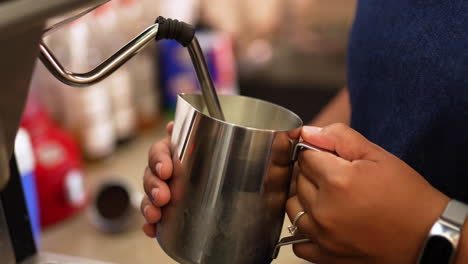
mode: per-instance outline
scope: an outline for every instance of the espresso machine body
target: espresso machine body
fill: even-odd
[[[13,153],[14,141],[28,93],[29,84],[39,52],[39,43],[44,32],[46,19],[56,16],[67,14],[72,16],[79,12],[107,2],[109,0],[49,0],[45,1],[27,0],[0,0],[0,121],[0,250],[1,254],[0,259],[1,264],[28,263],[50,263],[58,256],[52,255],[40,256],[37,252],[28,217],[25,200],[15,159]],[[69,261],[63,256],[60,263],[80,263],[76,259]],[[84,263],[93,263],[91,260]]]

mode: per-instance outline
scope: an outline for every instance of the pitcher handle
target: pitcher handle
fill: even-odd
[[[336,153],[332,152],[316,146],[302,142],[299,142],[294,146],[291,158],[292,162],[298,161],[297,160],[299,152],[305,149],[321,152],[327,152],[336,155]]]
[[[311,240],[306,238],[302,239],[296,239],[292,236],[288,236],[290,237],[285,237],[283,238],[276,244],[274,249],[272,258],[275,259],[276,259],[279,254],[280,248],[283,246],[296,244],[303,243],[311,242]]]
[[[272,257],[274,259],[276,259],[282,246],[291,245],[302,243],[306,243],[311,242],[311,240],[306,238],[298,239],[297,239],[293,236],[288,236],[290,237],[285,237],[280,239],[278,243],[275,246]],[[293,163],[297,160],[299,152],[305,149],[310,150],[322,152],[327,152],[336,155],[336,153],[329,151],[313,145],[302,142],[298,142],[294,147],[291,155],[291,159]]]

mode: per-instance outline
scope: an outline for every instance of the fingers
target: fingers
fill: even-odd
[[[156,235],[156,223],[160,221],[161,217],[161,209],[156,207],[152,204],[147,196],[145,196],[142,201],[141,204],[140,209],[146,221],[147,222],[143,224],[142,229],[145,234],[149,237],[154,238]]]
[[[307,242],[309,243],[304,243],[294,244],[293,247],[293,251],[296,256],[300,258],[305,259],[311,262],[316,263],[322,263],[324,262],[320,262],[323,257],[321,252],[320,247],[312,242]]]
[[[318,243],[319,237],[323,235],[311,214],[308,210],[309,207],[301,203],[297,196],[294,196],[287,201],[286,210],[292,223],[300,211],[306,211],[295,223],[298,228],[297,232],[300,236],[304,236],[312,241],[311,242],[295,244],[293,246],[294,253],[299,257],[314,263],[323,264],[321,263],[327,264],[332,263],[355,264],[360,262],[355,262],[351,259],[347,260],[335,255]]]
[[[166,182],[163,181],[153,174],[149,168],[146,168],[143,179],[143,184],[144,190],[146,194],[150,199],[153,205],[160,207],[165,206],[169,201],[171,197],[170,190]]]
[[[166,127],[166,130],[170,138],[172,135],[174,124],[174,122],[172,121],[168,123]]]
[[[157,232],[156,225],[154,224],[144,223],[142,227],[143,232],[149,237],[153,238],[156,237],[156,230]]]
[[[298,177],[297,178],[296,190],[296,194],[301,204],[306,205],[306,211],[307,211],[313,216],[312,208],[313,208],[316,203],[319,190],[318,189],[318,185],[309,180],[303,173],[299,173]]]
[[[352,264],[356,264],[360,262],[353,262],[350,260],[340,258],[332,255],[323,250],[319,245],[312,242],[307,243],[301,243],[293,245],[293,251],[295,255],[310,262],[318,264],[330,264],[335,263]]]
[[[162,213],[160,208],[168,203],[171,197],[170,191],[168,185],[163,180],[169,179],[172,175],[173,168],[172,163],[170,147],[170,136],[172,135],[173,127],[173,122],[169,122],[166,128],[169,137],[155,143],[151,148],[149,152],[148,166],[145,170],[143,181],[143,185],[146,195],[141,202],[140,207],[141,212],[147,222],[142,227],[142,231],[149,237],[155,238],[157,229],[156,225],[161,219]]]
[[[172,174],[173,169],[171,156],[170,143],[170,138],[168,137],[155,143],[150,149],[149,154],[148,167],[152,170],[153,174],[164,180],[166,180],[170,178]]]
[[[305,213],[296,220],[295,225],[298,227],[297,234],[302,235],[311,240],[311,242],[297,244],[293,245],[293,249],[295,254],[299,257],[315,263],[324,263],[319,261],[321,261],[325,258],[324,253],[321,249],[316,242],[316,237],[318,233],[317,227],[310,215],[298,200],[297,195],[288,200],[286,206],[286,210],[292,224],[299,212],[304,211]]]
[[[297,196],[294,196],[287,200],[286,207],[286,211],[291,222],[292,225],[296,217],[302,211],[306,212],[296,220],[295,225],[298,228],[297,233],[305,236],[315,242],[315,237],[318,231],[314,220],[309,216],[311,216],[307,209],[303,207],[299,201]]]
[[[351,164],[347,161],[330,153],[313,151],[311,150],[303,150],[299,155],[297,163],[300,169],[300,173],[308,179],[312,183],[318,188],[330,181],[330,178],[337,177],[341,176],[341,170]]]
[[[145,196],[142,201],[140,206],[140,210],[145,219],[147,223],[152,224],[158,223],[161,219],[161,210],[159,207],[155,207],[147,196]]]
[[[317,127],[306,126],[302,127],[301,136],[306,142],[321,148],[336,152],[341,158],[351,161],[360,159],[377,160],[381,154],[381,149],[377,146],[369,141],[363,136],[345,124],[338,123],[327,126],[322,129]]]

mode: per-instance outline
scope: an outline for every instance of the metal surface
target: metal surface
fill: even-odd
[[[38,52],[37,47],[38,42],[42,33],[42,24],[39,24],[34,27],[11,38],[7,41],[2,41],[0,45],[0,76],[1,80],[0,91],[0,126],[2,126],[0,133],[1,150],[0,151],[1,160],[0,167],[0,191],[3,189],[9,177],[9,167],[4,164],[9,161],[13,151],[13,146],[14,140],[19,124],[28,92],[29,83],[36,60]],[[6,154],[6,161],[4,156]]]
[[[74,73],[63,68],[63,67],[54,56],[44,43],[39,43],[40,55],[39,57],[41,61],[57,79],[68,85],[77,86],[87,86],[99,82],[111,74],[145,47],[148,43],[154,39],[158,31],[158,24],[153,24],[128,43],[118,51],[94,69],[86,73]]]
[[[305,214],[306,214],[305,211],[300,211],[295,217],[293,220],[292,224],[288,226],[288,230],[291,235],[294,236],[296,233],[298,229],[297,222],[300,218],[301,217]]]
[[[2,190],[9,178],[9,171],[5,163],[5,154],[7,162],[13,151],[13,143],[28,92],[29,83],[38,53],[38,45],[43,29],[44,21],[53,16],[67,12],[76,8],[99,4],[109,0],[50,0],[46,1],[28,0],[16,0],[0,3],[0,38],[1,42],[0,47],[0,75],[2,82],[0,89],[0,137],[0,191]]]
[[[0,192],[6,185],[10,177],[9,168],[9,155],[6,148],[4,147],[0,147]],[[6,139],[4,133],[5,131],[2,124],[2,120],[0,117],[0,146],[6,146]]]
[[[170,185],[172,195],[170,204],[164,208],[163,218],[158,228],[158,241],[167,254],[177,261],[184,264],[262,264],[271,262],[274,248],[279,239],[284,217],[285,203],[288,197],[292,166],[291,153],[293,146],[298,139],[302,122],[298,116],[282,107],[256,99],[239,96],[219,96],[220,102],[225,112],[226,123],[206,115],[206,107],[202,96],[185,94],[178,97],[172,140],[174,172]]]
[[[208,111],[211,116],[220,120],[225,120],[223,112],[211,77],[203,54],[196,36],[192,41],[187,47],[199,81],[204,99],[207,106]]]
[[[276,259],[279,254],[280,248],[284,246],[297,244],[302,243],[307,243],[312,241],[309,239],[298,239],[292,236],[288,237],[286,237],[281,239],[279,243],[275,246],[274,251],[272,257],[274,259]]]
[[[105,3],[110,0],[49,0],[45,1],[29,0],[16,0],[0,4],[0,32],[2,32],[0,39],[9,39],[9,41],[13,41],[12,36],[19,36],[35,27],[39,24],[43,24],[45,20],[57,15],[79,8]],[[30,41],[28,45],[34,45]]]
[[[21,262],[21,257],[35,253],[35,249],[28,246],[34,243],[30,232],[31,239],[25,242],[22,235],[30,231],[28,225],[23,225],[28,219],[20,208],[25,208],[26,204],[18,202],[24,199],[21,191],[12,190],[4,186],[12,186],[11,183],[21,181],[18,174],[11,173],[13,179],[9,181],[10,173],[10,167],[9,163],[13,152],[13,144],[28,93],[29,84],[38,53],[38,44],[42,34],[45,20],[53,16],[84,6],[104,2],[106,0],[49,0],[45,1],[29,0],[17,0],[0,3],[0,58],[0,75],[1,79],[0,94],[0,198],[0,253],[0,262],[7,264],[16,263],[17,258]],[[21,221],[6,222],[6,219],[18,219],[18,216]],[[15,207],[15,210],[7,210],[5,206]]]
[[[455,225],[459,226],[460,230],[463,226],[468,215],[468,205],[465,204],[459,201],[452,199],[448,204],[441,217],[442,219]]]
[[[310,150],[322,152],[327,152],[336,155],[336,153],[332,152],[329,151],[316,146],[315,146],[302,142],[295,144],[292,156],[292,161],[296,161],[301,150]]]
[[[423,247],[417,263],[421,263],[421,261],[424,255],[428,241],[434,237],[441,237],[446,239],[451,245],[453,249],[450,253],[450,258],[447,263],[453,263],[455,256],[457,247],[459,243],[460,237],[460,227],[455,225],[452,223],[439,218],[436,222],[431,229]],[[434,248],[428,249],[433,250]]]
[[[80,8],[80,9],[72,11],[70,14],[65,14],[64,17],[65,18],[61,17],[57,20],[53,19],[51,19],[47,21],[47,25],[43,32],[43,36],[46,36],[51,33],[63,26],[68,24],[78,19],[94,10],[111,0],[105,0],[105,2],[89,7]]]
[[[13,264],[17,261],[15,261],[14,251],[11,243],[11,239],[9,235],[8,228],[5,217],[2,202],[0,199],[0,250],[1,254],[0,259],[2,264]]]
[[[64,68],[43,42],[39,43],[40,53],[40,60],[56,78],[66,84],[74,86],[87,86],[99,82],[111,74],[145,47],[150,41],[154,39],[158,31],[158,24],[154,24],[148,28],[113,55],[94,69],[86,73],[74,73]],[[220,105],[218,97],[204,57],[198,41],[195,37],[188,46],[189,53],[197,75],[208,110],[211,116],[224,121],[224,115]]]
[[[156,23],[148,28],[113,55],[94,69],[85,73],[75,73],[64,68],[43,42],[39,43],[40,53],[39,57],[42,62],[56,78],[66,84],[74,86],[87,86],[99,82],[111,74],[145,47],[149,42],[155,38],[158,32],[158,24]],[[197,38],[194,37],[190,44],[187,47],[201,87],[204,98],[210,115],[220,120],[224,120],[224,115],[220,105],[218,97],[202,51]]]
[[[431,248],[427,248],[430,243],[429,241],[435,237],[444,238],[451,246],[453,250],[450,253],[450,258],[447,263],[453,263],[457,249],[459,244],[461,233],[462,228],[466,219],[468,215],[468,206],[465,204],[456,200],[450,200],[446,208],[441,216],[432,227],[427,238],[420,254],[419,259],[417,263],[422,263],[424,259],[430,257],[424,256],[427,252],[426,251],[434,250],[434,246]]]

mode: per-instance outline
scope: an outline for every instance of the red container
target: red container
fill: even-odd
[[[26,128],[30,134],[36,161],[35,173],[38,191],[41,222],[41,226],[45,227],[65,219],[73,215],[86,205],[87,197],[84,187],[81,169],[81,158],[78,146],[73,138],[64,130],[53,123],[48,114],[41,105],[31,99],[26,107],[22,122],[22,126]]]

